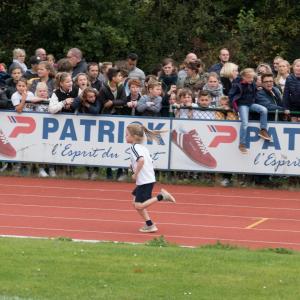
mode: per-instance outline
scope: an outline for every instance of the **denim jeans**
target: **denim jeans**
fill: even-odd
[[[267,108],[261,105],[253,103],[250,106],[242,105],[238,107],[239,115],[241,121],[240,132],[240,144],[246,144],[246,136],[248,124],[249,116],[249,111],[251,111],[256,112],[260,114],[260,128],[263,129],[267,129],[268,112]]]

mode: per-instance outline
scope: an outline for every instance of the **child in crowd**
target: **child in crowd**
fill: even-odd
[[[174,197],[163,188],[155,197],[152,197],[152,191],[156,180],[153,166],[149,151],[143,144],[145,133],[150,140],[157,139],[157,135],[161,133],[160,131],[151,131],[139,124],[129,124],[126,129],[126,142],[131,144],[130,150],[131,166],[133,171],[132,178],[136,183],[136,187],[132,193],[134,197],[134,207],[145,222],[145,225],[139,229],[140,232],[147,233],[156,232],[158,229],[151,219],[147,211],[147,208],[158,201],[176,202]]]
[[[190,89],[184,88],[185,89],[181,89],[178,94],[179,102],[179,103],[174,104],[173,107],[175,107],[175,117],[177,118],[188,119],[192,118],[193,114],[193,109],[192,111],[193,104],[193,100],[192,96],[193,96],[192,92]]]
[[[76,112],[83,113],[91,114],[95,115],[99,114],[100,110],[101,110],[101,106],[100,102],[98,98],[98,94],[97,90],[91,87],[86,87],[83,91],[80,95],[80,96],[76,97],[71,105],[73,110]]]
[[[285,111],[286,114],[291,116],[291,121],[294,122],[299,122],[300,118],[299,114],[296,114],[290,111],[300,111],[300,59],[295,59],[292,66],[293,70],[293,73],[288,76],[285,83],[285,87],[283,96],[283,100]]]
[[[79,95],[82,94],[82,93],[86,88],[91,86],[91,84],[89,80],[88,75],[84,73],[78,73],[75,78],[74,81],[75,85],[79,88]]]
[[[226,111],[224,112],[220,111],[216,111],[215,115],[217,120],[238,120],[238,117],[236,113],[231,110],[229,97],[227,96],[221,96],[220,98],[219,105],[218,109]]]
[[[17,81],[16,85],[16,89],[17,91],[12,95],[11,99],[14,106],[17,112],[20,113],[23,111],[34,111],[32,103],[33,104],[45,100],[38,97],[37,97],[31,92],[27,90],[27,81],[25,78],[21,78]],[[29,102],[31,103],[25,103],[27,102],[25,101]]]
[[[233,106],[235,110],[239,112],[239,116],[241,120],[240,133],[240,138],[239,149],[242,154],[247,154],[246,138],[248,123],[249,116],[249,112],[252,111],[256,112],[260,114],[260,128],[259,136],[265,140],[270,141],[271,139],[267,131],[267,127],[268,113],[267,108],[259,104],[255,103],[256,90],[256,86],[254,80],[256,74],[252,68],[245,68],[240,74],[241,78],[234,83],[229,93],[229,97]]]
[[[35,91],[35,96],[40,99],[41,99],[43,103],[39,103],[35,105],[34,110],[40,112],[48,112],[49,100],[48,86],[47,85],[45,82],[41,82],[37,83]]]
[[[213,120],[217,117],[215,117],[215,112],[213,111],[205,110],[213,107],[211,105],[212,100],[210,94],[206,91],[202,90],[204,91],[200,91],[198,96],[196,105],[195,107],[194,105],[195,109],[193,109],[193,119],[200,119]]]
[[[127,97],[127,102],[124,108],[124,114],[127,115],[138,115],[138,113],[136,109],[137,107],[138,102],[141,97],[140,91],[141,89],[141,81],[138,79],[130,79],[128,82],[129,91],[130,91],[129,95]]]
[[[161,82],[155,81],[149,81],[148,84],[148,89],[149,91],[147,95],[143,95],[138,102],[136,110],[143,116],[160,116],[160,112],[162,105],[162,99],[161,95],[162,93],[162,89]]]
[[[172,117],[176,116],[174,114],[172,105],[175,104],[176,104],[177,96],[176,91],[177,93],[177,86],[175,85],[171,85],[169,90],[163,95],[162,99],[162,103],[161,116],[164,117]]]
[[[56,74],[56,89],[53,93],[50,99],[49,108],[49,112],[54,114],[60,112],[71,112],[73,111],[71,106],[72,102],[73,104],[74,98],[78,96],[79,91],[78,87],[73,87],[73,85],[72,78],[70,73],[63,72]]]
[[[221,83],[219,81],[219,77],[217,73],[213,72],[210,72],[208,76],[207,83],[204,85],[203,90],[208,92],[210,94],[212,101],[211,100],[211,105],[212,107],[216,107],[219,106],[219,100],[222,95],[223,97],[223,87]]]

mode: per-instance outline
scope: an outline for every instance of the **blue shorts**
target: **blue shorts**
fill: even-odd
[[[132,195],[136,196],[135,197],[135,202],[137,202],[142,203],[151,198],[152,198],[152,192],[155,182],[146,184],[143,185],[139,185],[133,190]]]

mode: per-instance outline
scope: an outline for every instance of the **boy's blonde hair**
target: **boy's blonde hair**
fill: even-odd
[[[129,124],[127,127],[127,129],[129,133],[134,139],[137,143],[142,143],[144,139],[145,135],[146,135],[147,138],[152,141],[154,140],[161,144],[161,139],[160,134],[167,131],[155,130],[150,130],[144,126],[140,124],[132,123],[134,124]]]

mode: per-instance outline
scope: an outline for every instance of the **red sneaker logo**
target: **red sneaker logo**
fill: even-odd
[[[208,151],[206,147],[200,138],[196,130],[194,129],[186,133],[179,133],[175,130],[172,131],[172,140],[189,158],[198,164],[205,167],[210,168],[216,168],[217,164],[215,159]]]
[[[14,157],[16,156],[16,151],[9,142],[7,138],[1,129],[0,130],[0,155],[1,155],[13,158]]]

